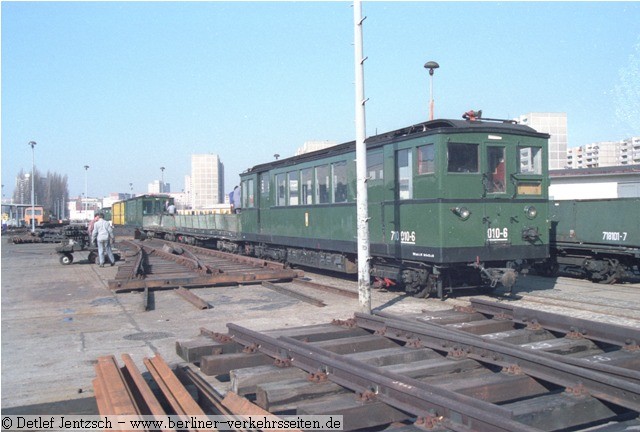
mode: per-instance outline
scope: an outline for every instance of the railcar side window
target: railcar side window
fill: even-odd
[[[249,179],[249,180],[242,182],[242,196],[241,194],[242,204],[243,208],[253,208],[255,200],[254,199],[254,179]]]
[[[347,202],[347,166],[346,162],[338,162],[332,164],[333,192],[333,202],[338,203]]]
[[[307,168],[300,171],[301,179],[301,192],[302,204],[309,205],[313,204],[313,192],[312,175],[313,173],[312,168]]]
[[[488,169],[485,177],[486,179],[486,184],[487,192],[495,193],[506,192],[505,152],[503,147],[487,147],[487,165]]]
[[[268,196],[270,188],[270,177],[268,172],[260,175],[260,182],[261,194],[264,196]]]
[[[367,153],[367,161],[368,183],[370,185],[375,184],[380,181],[384,179],[384,174],[383,165],[384,159],[383,154],[380,150],[379,152],[371,153]]]
[[[517,152],[519,160],[518,161],[518,168],[520,174],[535,174],[542,175],[542,149],[537,147],[519,147]]]
[[[329,203],[329,165],[323,165],[315,168],[316,194],[316,203],[321,204]]]
[[[433,144],[429,144],[417,148],[418,154],[418,174],[427,174],[435,172],[435,150]]]
[[[286,206],[286,175],[283,173],[276,175],[276,206]]]
[[[398,183],[398,196],[400,200],[413,199],[413,180],[412,157],[411,149],[407,149],[405,150],[401,150],[397,152],[397,161]]]
[[[299,205],[299,186],[298,171],[292,171],[287,174],[288,178],[289,192],[289,205]]]
[[[448,172],[453,173],[478,173],[478,144],[458,143],[448,143]]]

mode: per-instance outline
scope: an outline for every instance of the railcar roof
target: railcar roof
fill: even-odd
[[[533,136],[549,139],[549,134],[539,133],[529,126],[522,125],[509,121],[484,121],[480,119],[476,121],[452,119],[437,119],[369,137],[365,141],[368,148],[376,147],[390,141],[401,140],[408,136],[415,137],[434,134],[465,133],[481,132],[486,133],[497,133]],[[302,162],[316,160],[352,151],[356,141],[351,141],[323,149],[254,166],[243,173],[244,174],[266,171],[274,168],[291,166]]]

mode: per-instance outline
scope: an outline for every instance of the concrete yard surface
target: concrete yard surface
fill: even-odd
[[[327,323],[334,319],[348,319],[359,309],[358,301],[329,293],[305,290],[306,294],[321,298],[327,306],[319,307],[258,285],[226,286],[197,288],[192,291],[212,305],[210,309],[198,309],[170,289],[151,292],[152,310],[143,310],[142,294],[138,292],[115,294],[108,289],[107,282],[115,276],[117,267],[101,267],[88,263],[86,254],[76,253],[72,265],[61,265],[53,244],[13,244],[3,238],[1,254],[1,318],[2,326],[1,375],[2,393],[1,402],[3,413],[46,414],[67,414],[86,413],[94,410],[92,380],[95,376],[94,366],[98,357],[113,354],[119,359],[123,353],[129,353],[141,370],[143,358],[159,353],[171,366],[184,361],[175,354],[175,341],[196,338],[201,327],[223,333],[230,322],[256,330],[261,330]],[[570,315],[640,328],[640,284],[599,285],[577,279],[528,277],[519,279],[517,299],[499,298],[519,306],[566,312]],[[373,290],[372,307],[394,313],[417,313],[423,310],[439,310],[468,304],[469,296],[462,295],[442,301],[437,299],[417,299],[394,292]],[[322,283],[333,283],[357,292],[357,282],[353,279],[339,279],[307,273],[308,277]]]

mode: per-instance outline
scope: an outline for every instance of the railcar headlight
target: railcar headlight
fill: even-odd
[[[467,220],[470,216],[471,212],[466,207],[460,206],[451,209],[451,211],[457,216],[463,220]]]
[[[534,219],[537,215],[537,208],[536,210],[535,206],[532,205],[530,206],[526,206],[524,210],[527,217],[527,218],[532,219]]]

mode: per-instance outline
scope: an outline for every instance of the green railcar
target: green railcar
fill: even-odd
[[[435,120],[367,139],[367,150],[370,247],[372,275],[380,282],[403,285],[407,292],[421,296],[461,288],[484,286],[493,287],[500,283],[510,287],[515,280],[515,272],[524,265],[543,260],[549,255],[547,150],[548,136],[509,121]],[[350,142],[323,150],[254,167],[242,174],[242,240],[256,256],[285,260],[289,263],[356,273],[356,198],[355,143]]]
[[[550,202],[551,237],[551,259],[543,269],[549,273],[554,273],[563,265],[563,271],[588,278],[594,282],[605,283],[612,283],[618,280],[636,277],[640,266],[640,198],[616,198],[618,199],[559,200]]]
[[[113,204],[114,212],[113,223],[117,226],[122,226],[134,228],[143,228],[143,217],[147,215],[154,215],[164,213],[168,205],[173,204],[174,199],[168,195],[146,195],[141,195],[122,201],[117,202]]]
[[[370,248],[372,277],[378,285],[397,285],[415,296],[440,295],[459,289],[483,287],[492,289],[501,284],[510,288],[515,282],[518,271],[549,257],[547,144],[549,136],[510,121],[482,121],[472,116],[465,120],[435,120],[369,138],[366,142],[367,154]],[[355,142],[349,142],[322,150],[256,166],[241,174],[241,213],[234,215],[197,215],[146,217],[144,229],[151,235],[299,265],[351,273],[357,273],[356,166]]]

